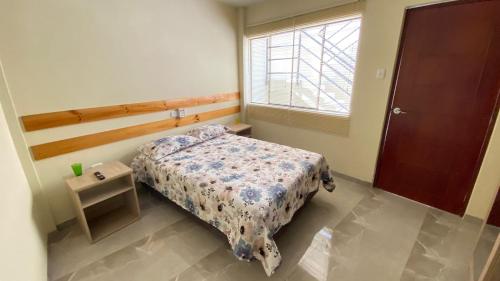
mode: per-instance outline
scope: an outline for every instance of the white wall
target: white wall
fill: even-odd
[[[237,34],[237,12],[235,8],[210,0],[121,0],[91,1],[83,0],[67,1],[49,0],[41,2],[36,0],[0,1],[0,58],[3,62],[5,77],[17,116],[78,108],[208,95],[238,91]],[[69,165],[73,162],[83,162],[84,166],[114,159],[130,162],[138,145],[161,135],[185,132],[184,127],[164,133],[136,138],[61,156],[34,162],[42,190],[46,195],[56,222],[60,223],[73,217],[72,207],[64,186],[63,177],[72,174]],[[169,118],[169,112],[150,114],[37,131],[23,134],[28,146],[86,134]],[[239,102],[227,103],[188,109],[188,114],[225,107]],[[234,120],[234,116],[214,121],[227,122]]]
[[[50,210],[48,201],[41,187],[37,172],[33,163],[31,160],[30,152],[26,144],[20,123],[18,121],[18,117],[12,102],[11,96],[5,78],[2,63],[0,59],[0,100],[12,139],[13,139],[15,147],[33,195],[33,201],[38,207],[38,214],[40,218],[40,222],[44,233],[48,233],[56,229],[55,222]]]
[[[382,133],[385,112],[391,85],[391,80],[394,70],[405,8],[415,5],[425,4],[431,2],[427,0],[366,0],[363,15],[363,20],[360,38],[359,53],[352,102],[352,114],[350,120],[350,131],[347,137],[273,124],[269,122],[254,120],[247,120],[254,125],[255,135],[259,138],[316,151],[325,155],[331,162],[334,169],[339,172],[369,182],[373,181],[379,145]],[[487,153],[467,209],[468,214],[481,218],[486,218],[488,207],[494,198],[492,196],[500,184],[500,163],[499,150],[490,148]],[[246,20],[248,24],[260,21],[269,15],[275,14],[277,19],[281,18],[282,12],[280,7],[286,7],[287,0],[270,0],[270,1],[247,7]],[[323,0],[300,1],[300,6],[296,6],[304,12],[308,12],[323,3]],[[500,121],[497,119],[495,132],[492,137],[491,144],[498,144],[500,137]],[[375,79],[376,68],[387,68],[386,78],[382,80]],[[336,1],[330,1],[333,5]]]
[[[493,206],[496,196],[500,186],[500,114],[497,118],[495,127],[490,139],[490,142],[488,147],[480,170],[467,208],[466,213],[480,218],[484,218],[488,217],[490,211]]]
[[[246,25],[253,25],[260,24],[305,13],[315,11],[322,9],[345,4],[355,2],[359,0],[268,0],[257,4],[251,5],[247,10]]]
[[[47,267],[46,236],[40,221],[38,206],[33,202],[31,190],[16,152],[7,124],[3,109],[0,105],[0,146],[1,150],[0,175],[2,182],[0,186],[0,230],[0,280],[11,281],[41,281],[47,279]]]

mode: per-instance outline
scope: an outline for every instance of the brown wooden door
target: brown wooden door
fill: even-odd
[[[375,182],[375,186],[420,202],[461,215],[463,214],[488,142],[498,109],[498,98],[500,90],[500,0],[488,1],[460,1],[417,8],[407,10],[399,54],[397,68],[387,112],[385,128],[380,149]]]
[[[496,199],[493,205],[488,218],[487,223],[495,226],[500,227],[500,190],[498,191],[497,192]]]

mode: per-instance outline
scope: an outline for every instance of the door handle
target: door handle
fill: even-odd
[[[402,111],[399,107],[395,107],[392,111],[393,113],[397,115],[401,114],[405,114],[408,112]]]

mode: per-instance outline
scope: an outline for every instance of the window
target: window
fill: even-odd
[[[250,72],[251,102],[258,104],[274,105],[325,112],[345,116],[349,116],[361,21],[360,17],[318,25],[296,28],[294,30],[271,34],[264,37],[250,39]]]

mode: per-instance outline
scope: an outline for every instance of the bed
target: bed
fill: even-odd
[[[261,262],[267,275],[272,275],[281,262],[281,257],[272,236],[283,226],[290,222],[295,212],[303,206],[307,198],[316,193],[322,185],[327,191],[333,191],[335,187],[328,164],[323,156],[319,154],[286,146],[225,133],[221,126],[212,125],[203,127],[189,135],[176,136],[154,141],[140,148],[140,152],[134,159],[132,163],[135,179],[155,189],[170,200],[191,213],[215,227],[226,235],[236,257],[242,260],[250,260],[254,258]]]

